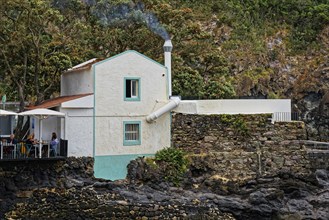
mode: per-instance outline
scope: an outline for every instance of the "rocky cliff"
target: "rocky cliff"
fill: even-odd
[[[213,219],[234,219],[231,214],[220,211],[216,205],[209,204],[203,200],[198,193],[186,194],[183,197],[184,189],[172,187],[167,183],[163,183],[156,188],[146,185],[132,184],[126,181],[118,181],[114,182],[93,178],[93,158],[67,158],[66,160],[60,161],[36,161],[8,162],[0,164],[0,219],[120,219],[198,219],[202,218]]]
[[[169,182],[163,172],[146,158],[139,158],[131,162],[128,167],[128,175],[126,180],[112,182],[93,178],[93,158],[69,158],[57,161],[42,161],[0,162],[0,219],[164,219],[320,219],[327,220],[329,216],[329,176],[328,153],[320,158],[314,156],[304,143],[297,140],[307,137],[303,122],[281,123],[271,124],[268,115],[205,116],[176,114],[173,118],[172,135],[174,146],[188,152],[189,166],[187,171],[180,180],[180,184]]]
[[[306,138],[306,130],[303,122],[278,123],[270,124],[269,115],[193,115],[176,114],[173,118],[172,134],[173,146],[187,151],[190,162],[189,170],[182,180],[182,187],[186,190],[183,194],[188,192],[192,195],[199,194],[203,200],[210,204],[217,205],[221,211],[232,213],[235,218],[240,219],[329,219],[329,162],[328,164],[329,154],[313,157],[313,150],[302,141]],[[141,158],[130,164],[128,177],[131,181],[149,184],[155,188],[166,179],[164,172],[148,160]]]

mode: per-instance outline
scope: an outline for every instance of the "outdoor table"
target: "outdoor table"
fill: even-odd
[[[42,148],[43,150],[45,146],[47,150],[47,155],[49,159],[50,155],[50,146],[49,146],[50,144],[45,141],[42,141],[40,145],[40,143],[34,145],[36,149],[39,149],[39,156],[40,154],[42,158]],[[37,157],[37,153],[35,151],[35,157]]]
[[[42,145],[45,146],[46,145],[47,146],[47,150],[48,158],[50,157],[50,143]]]
[[[37,143],[33,144],[33,145],[35,149],[35,158],[39,158],[38,157],[42,158],[42,149],[45,144],[44,140],[43,142],[42,140],[40,144],[39,140]],[[37,148],[38,150],[40,152],[37,152]]]
[[[16,159],[16,151],[17,149],[16,148],[17,144],[9,144],[6,146],[13,147],[14,153],[14,158],[12,159]]]
[[[50,144],[48,142],[44,141],[43,143],[42,141],[42,149],[46,148],[47,150],[47,156],[49,159],[50,155]]]

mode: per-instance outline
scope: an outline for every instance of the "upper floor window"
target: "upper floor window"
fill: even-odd
[[[127,101],[140,101],[140,78],[134,77],[125,77],[124,80],[124,100]]]
[[[129,122],[125,121],[124,124],[124,137],[123,144],[124,146],[135,145],[140,145],[141,143],[141,122],[139,121],[131,121]]]

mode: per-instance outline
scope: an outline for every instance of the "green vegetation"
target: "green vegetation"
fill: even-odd
[[[249,136],[250,134],[250,132],[247,124],[246,121],[242,115],[228,115],[222,114],[224,115],[220,115],[220,122],[229,127],[233,128],[237,134],[241,135],[245,137]]]
[[[279,28],[287,28],[291,30],[289,39],[291,48],[295,51],[303,50],[303,49],[316,41],[317,34],[329,23],[329,6],[328,1],[324,0],[238,0],[216,1],[211,1],[203,1],[202,4],[197,4],[195,0],[185,4],[193,8],[200,7],[203,12],[211,13],[217,15],[221,23],[233,27],[234,31],[232,37],[235,39],[244,41],[246,40],[253,41],[255,44],[261,34],[271,35]]]
[[[271,97],[284,96],[283,86],[269,81],[277,74],[277,67],[269,64],[284,62],[287,56],[306,55],[311,49],[313,54],[321,48],[322,41],[319,37],[321,33],[329,24],[329,2],[325,0],[230,0],[222,1],[204,0],[144,0],[143,2],[135,0],[74,0],[70,1],[60,0],[0,0],[2,6],[0,10],[0,76],[2,83],[1,94],[7,94],[8,100],[20,101],[22,110],[25,101],[38,103],[59,93],[60,73],[67,68],[94,57],[105,58],[130,49],[136,50],[158,61],[163,63],[163,37],[171,37],[174,45],[173,56],[173,95],[180,95],[184,98],[210,99],[219,98],[233,98],[239,96],[250,96],[267,95]]]
[[[183,176],[187,171],[188,164],[189,162],[184,151],[181,150],[173,147],[168,147],[170,148],[165,148],[157,152],[155,155],[154,161],[150,161],[150,158],[146,161],[150,166],[154,168],[156,166],[157,169],[161,171],[161,173],[167,181],[174,183],[175,185],[179,185],[180,182]]]

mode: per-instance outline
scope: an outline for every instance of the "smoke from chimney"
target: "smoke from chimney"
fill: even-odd
[[[140,22],[146,24],[149,29],[154,33],[166,40],[171,39],[165,28],[160,23],[157,18],[153,13],[146,11],[143,3],[139,2],[135,4],[131,3],[130,4],[126,3],[115,5],[111,4],[111,1],[105,1],[101,3],[96,3],[95,0],[81,0],[86,4],[92,7],[92,12],[95,16],[99,18],[103,25],[115,26],[120,25],[127,25],[127,23]]]
[[[96,4],[96,0],[81,0],[81,1],[89,6],[92,6]]]

